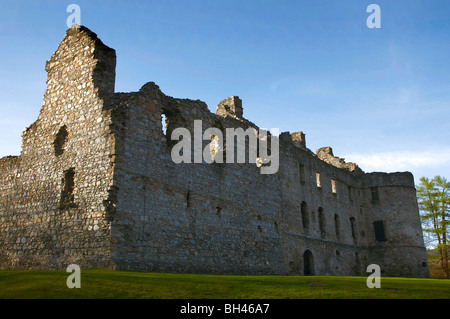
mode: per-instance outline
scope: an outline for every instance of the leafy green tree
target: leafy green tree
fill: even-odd
[[[441,265],[444,272],[444,277],[449,278],[448,255],[448,246],[447,239],[449,235],[450,211],[450,182],[445,178],[440,176],[436,176],[432,179],[421,177],[419,186],[416,187],[419,207],[423,224],[424,225],[423,230],[431,234],[437,241],[437,247],[439,252]]]

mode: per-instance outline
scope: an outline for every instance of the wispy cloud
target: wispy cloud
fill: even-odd
[[[390,172],[401,171],[411,171],[450,165],[450,149],[442,149],[444,150],[432,151],[424,151],[414,152],[410,151],[388,152],[373,154],[349,154],[345,155],[346,161],[356,162],[365,172],[378,171]],[[442,172],[443,175],[446,172]]]

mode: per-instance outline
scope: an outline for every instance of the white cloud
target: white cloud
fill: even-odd
[[[347,154],[345,157],[347,161],[356,162],[365,172],[377,171],[385,172],[408,171],[426,170],[431,168],[448,167],[450,164],[450,149],[440,149],[442,150],[430,151],[420,151],[416,152],[410,151],[388,152],[373,154]]]

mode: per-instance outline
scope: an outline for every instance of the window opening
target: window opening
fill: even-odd
[[[325,238],[326,234],[325,227],[325,217],[323,212],[323,208],[321,207],[320,206],[318,210],[319,218],[319,226],[321,237],[321,238]]]
[[[383,242],[387,241],[385,234],[385,228],[384,221],[376,221],[372,224],[374,225],[375,239],[379,242]]]
[[[68,134],[66,126],[65,125],[61,127],[56,135],[54,142],[54,151],[56,156],[61,156],[64,152],[65,149],[64,149],[66,142]]]
[[[306,276],[310,276],[314,275],[314,267],[313,256],[310,250],[306,250],[303,255],[304,267],[304,275]]]
[[[320,173],[316,172],[316,183],[318,188],[321,188],[321,180]]]
[[[336,185],[336,181],[333,179],[331,179],[332,193],[335,194],[337,193]]]
[[[162,131],[165,136],[167,132],[167,129],[168,121],[166,116],[163,112],[161,116]]]
[[[75,173],[73,168],[70,169],[64,172],[64,178],[62,179],[62,183],[63,183],[60,201],[60,209],[65,209],[63,208],[71,207],[74,203],[74,179]]]
[[[304,230],[308,230],[309,226],[309,222],[308,209],[307,204],[304,202],[302,202],[301,205],[301,214],[302,222]]]
[[[371,193],[372,201],[377,201],[379,200],[379,196],[378,187],[371,187]]]
[[[305,184],[305,176],[304,165],[300,164],[299,165],[299,170],[300,182],[301,184]]]
[[[338,215],[336,214],[334,215],[335,227],[335,231],[337,240],[341,239],[340,238],[340,219]]]

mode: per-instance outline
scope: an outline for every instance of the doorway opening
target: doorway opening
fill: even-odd
[[[306,250],[303,255],[304,269],[304,275],[306,276],[310,276],[314,275],[314,269],[313,256],[311,251],[310,250]]]

